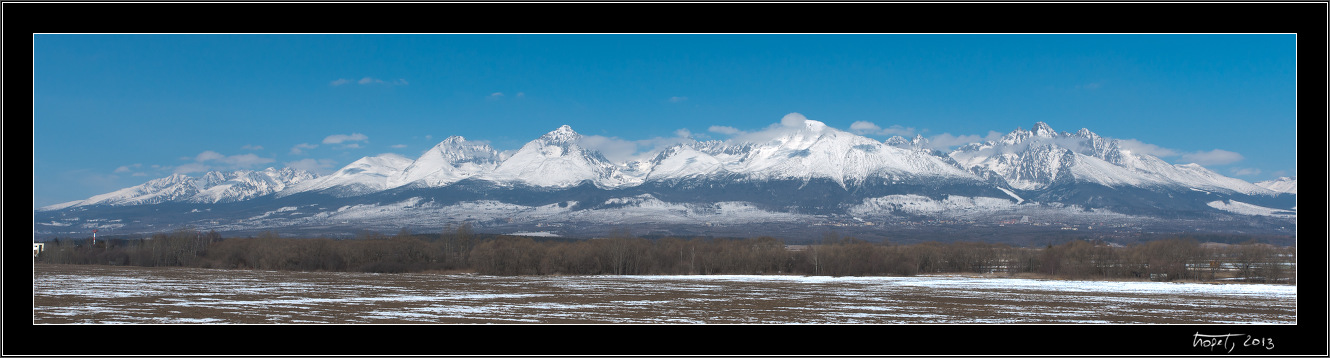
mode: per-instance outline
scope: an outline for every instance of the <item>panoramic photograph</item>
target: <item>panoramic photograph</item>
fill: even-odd
[[[1178,346],[1200,353],[1278,354],[1285,338],[1255,335],[1261,328],[1298,325],[1297,178],[1297,34],[34,34],[33,39],[33,325],[47,325],[658,326],[662,325],[944,327],[972,332],[1004,327],[1179,327]]]

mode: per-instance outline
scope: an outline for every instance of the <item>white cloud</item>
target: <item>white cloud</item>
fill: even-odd
[[[380,79],[367,76],[359,80],[354,81],[356,84],[363,85],[379,84],[386,85],[402,86],[410,84],[404,79],[398,79],[390,82]],[[353,81],[343,78],[338,79],[330,82],[330,86],[339,86],[352,83]]]
[[[915,134],[915,128],[911,127],[904,127],[900,125],[893,125],[887,128],[882,128],[874,123],[867,121],[856,121],[850,125],[851,132],[863,135],[893,135],[910,136]]]
[[[852,123],[850,127],[851,131],[854,131],[859,133],[870,132],[876,132],[882,130],[879,126],[871,122],[867,121],[857,121]]]
[[[192,158],[195,162],[177,166],[174,170],[175,173],[186,173],[199,172],[213,170],[230,170],[247,169],[259,165],[270,163],[276,159],[260,157],[252,153],[228,156],[219,153],[214,151],[209,150],[201,153]],[[191,159],[187,157],[182,159]]]
[[[315,145],[306,143],[296,144],[291,150],[290,153],[296,155],[303,154],[305,149],[310,149],[317,148],[319,145]]]
[[[947,133],[943,133],[929,138],[928,148],[947,151],[956,147],[987,140],[986,137],[981,137],[977,135],[962,135],[958,136]],[[994,132],[990,132],[990,137]]]
[[[736,128],[727,126],[723,126],[713,125],[708,128],[708,131],[721,134],[732,135],[740,134],[744,132]]]
[[[669,98],[669,102],[673,103],[677,103],[682,102],[687,100],[687,97],[677,96]]]
[[[199,163],[188,163],[176,167],[172,172],[179,174],[184,174],[198,172],[205,172],[211,170],[211,167],[207,165]]]
[[[389,147],[394,148],[398,148],[398,149],[407,147],[407,145],[405,144],[396,144]]]
[[[336,163],[333,159],[315,159],[307,158],[296,161],[284,163],[286,167],[303,170],[322,175],[331,173],[335,167]]]
[[[496,100],[501,98],[505,95],[501,92],[495,92],[490,94],[487,98],[488,99],[492,100]]]
[[[261,150],[264,148],[260,145],[246,145],[242,147],[242,149],[249,150]]]
[[[220,159],[220,161],[233,167],[244,168],[252,167],[258,165],[270,163],[276,160],[272,158],[263,158],[251,153],[229,156]]]
[[[114,173],[123,173],[132,171],[131,167],[132,168],[138,168],[142,166],[142,164],[138,163],[134,164],[125,166],[121,166],[114,170]]]
[[[627,140],[615,137],[609,137],[597,135],[583,136],[579,144],[586,148],[600,152],[607,159],[614,162],[623,162],[646,159],[664,149],[677,144],[695,141],[691,138],[692,133],[685,128],[674,131],[675,137],[657,137],[640,140]]]
[[[1234,168],[1230,170],[1234,175],[1245,176],[1259,175],[1262,171],[1259,169],[1253,168]]]
[[[804,115],[796,112],[792,112],[782,117],[780,124],[786,127],[799,127],[803,126],[807,119]]]
[[[322,142],[324,144],[338,144],[349,141],[366,141],[367,143],[368,138],[366,135],[359,133],[354,133],[350,135],[335,134],[337,135],[331,135],[325,138]]]
[[[738,142],[761,143],[804,129],[806,124],[809,120],[803,115],[799,113],[790,113],[782,117],[781,121],[770,125],[762,130],[754,132],[740,132],[730,138],[731,141]]]
[[[1136,154],[1144,154],[1159,157],[1169,157],[1178,155],[1178,152],[1174,150],[1157,146],[1152,144],[1144,143],[1134,139],[1123,139],[1118,141],[1120,147]]]
[[[1210,151],[1205,151],[1182,154],[1181,159],[1203,165],[1217,165],[1228,164],[1240,161],[1245,158],[1238,153],[1219,149],[1215,149]]]
[[[213,151],[205,151],[195,156],[194,161],[201,162],[213,160],[219,160],[225,158],[225,156],[217,152]]]
[[[619,162],[629,160],[637,151],[637,145],[635,142],[613,137],[608,137],[597,135],[591,135],[589,136],[583,136],[579,144],[584,147],[599,152],[608,159],[614,162]]]

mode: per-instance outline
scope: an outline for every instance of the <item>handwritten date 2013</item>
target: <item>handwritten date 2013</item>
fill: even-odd
[[[1275,346],[1272,338],[1266,337],[1253,337],[1247,334],[1223,334],[1219,335],[1203,334],[1197,332],[1193,337],[1193,347],[1209,348],[1212,352],[1217,347],[1225,349],[1227,353],[1231,353],[1237,346],[1263,348],[1267,350],[1273,350]]]

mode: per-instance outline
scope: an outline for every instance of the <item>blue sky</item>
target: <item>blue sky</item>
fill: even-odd
[[[767,34],[479,35],[111,35],[39,34],[34,36],[33,131],[34,207],[82,199],[177,173],[199,176],[205,171],[292,166],[324,174],[365,156],[396,152],[412,159],[452,134],[489,143],[498,150],[511,150],[565,124],[598,141],[611,159],[641,154],[686,134],[698,139],[726,139],[736,131],[758,131],[795,112],[835,127],[882,140],[894,135],[924,135],[940,145],[979,141],[1042,121],[1062,132],[1087,128],[1105,137],[1124,139],[1172,163],[1199,163],[1221,174],[1254,182],[1296,174],[1296,35],[1039,35]]]

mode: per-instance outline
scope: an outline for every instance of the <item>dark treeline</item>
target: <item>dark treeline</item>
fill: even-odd
[[[789,245],[771,236],[745,239],[659,238],[650,240],[620,233],[608,238],[577,240],[538,240],[527,237],[475,234],[468,225],[444,230],[441,234],[414,235],[404,230],[393,236],[365,232],[357,239],[291,239],[268,233],[246,238],[222,238],[218,233],[183,230],[142,239],[60,240],[48,242],[45,251],[35,259],[44,263],[203,267],[208,268],[315,271],[399,272],[451,271],[498,275],[613,275],[772,274],[851,276],[965,273],[1085,279],[1172,280],[1204,281],[1234,279],[1256,282],[1296,282],[1296,247],[1277,247],[1252,241],[1237,245],[1203,244],[1192,238],[1173,238],[1123,246],[1080,240],[1034,248],[1014,247],[1004,244],[966,242],[893,245],[828,234],[816,245]]]

